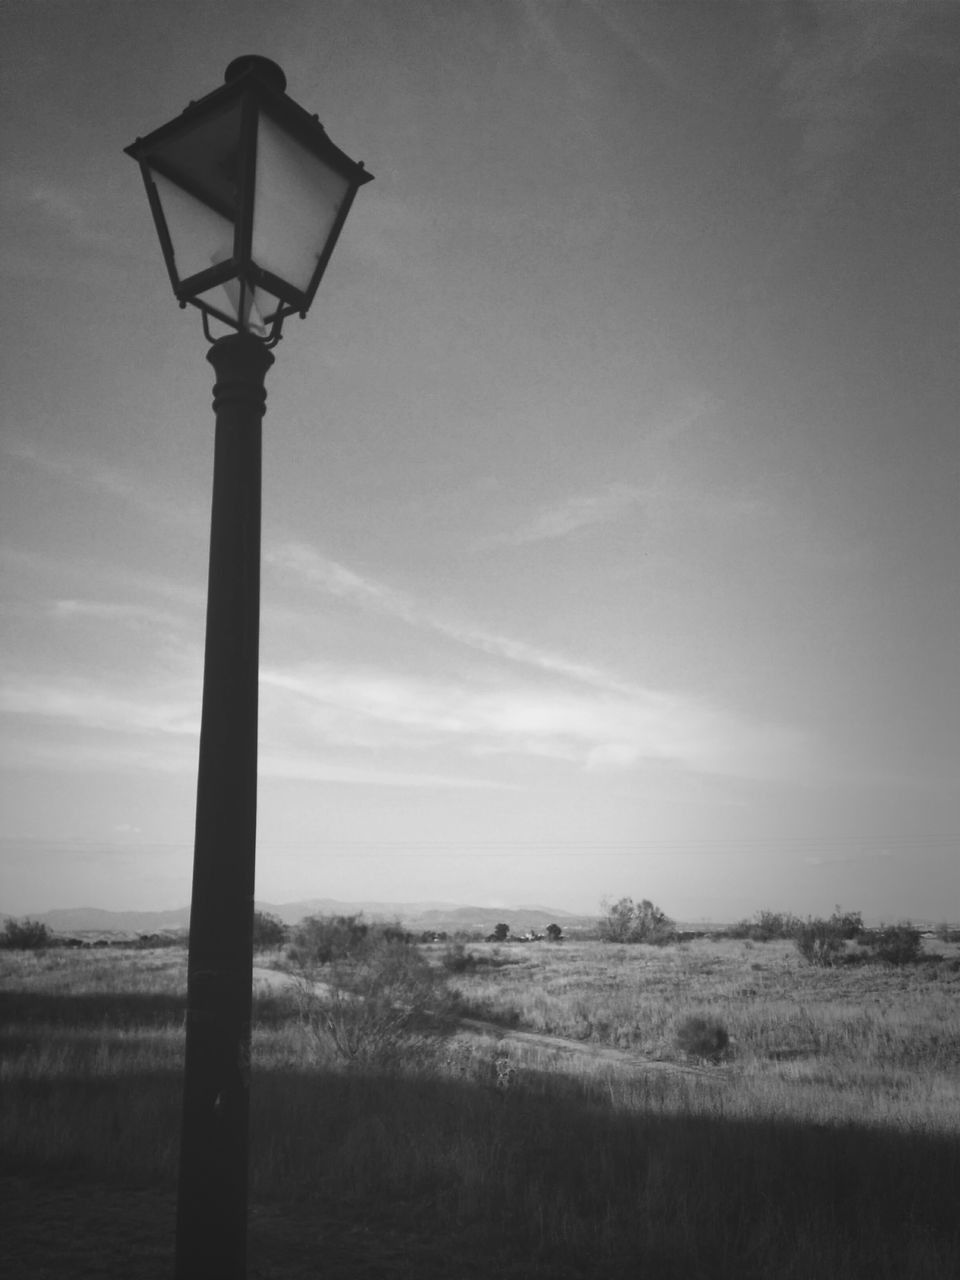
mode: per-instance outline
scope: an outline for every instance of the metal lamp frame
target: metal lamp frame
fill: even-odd
[[[283,320],[294,313],[306,317],[359,187],[374,178],[361,163],[351,159],[331,141],[321,123],[285,93],[286,79],[280,67],[264,57],[249,56],[233,60],[226,71],[225,84],[187,107],[179,116],[124,149],[139,165],[173,291],[182,308],[192,304],[203,313],[204,332],[210,342],[209,320],[213,318],[241,332],[250,332],[243,324],[246,295],[258,289],[268,292],[278,305],[263,319],[269,327],[265,342],[269,347],[279,341]],[[346,180],[349,184],[306,289],[302,290],[256,264],[252,258],[258,120],[261,114]],[[206,121],[218,117],[239,104],[240,115],[237,180],[238,186],[237,212],[218,203],[209,191],[202,191],[166,164],[160,151],[163,145],[189,135]],[[161,175],[184,192],[234,225],[233,252],[231,258],[182,279],[178,271],[173,242],[152,170]],[[235,279],[241,292],[237,319],[199,295]]]

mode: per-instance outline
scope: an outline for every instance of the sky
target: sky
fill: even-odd
[[[0,9],[2,358],[0,910],[17,915],[79,905],[144,910],[185,906],[190,893],[213,446],[212,379],[198,313],[176,307],[128,144],[218,85],[234,56],[261,53],[283,66],[289,90],[376,179],[360,191],[308,318],[289,322],[267,379],[264,466],[257,898],[272,904],[311,898],[544,906],[591,914],[606,899],[649,897],[677,920],[735,920],[765,908],[820,916],[839,904],[873,919],[960,920],[960,164],[960,6],[946,0],[231,0],[6,0]]]

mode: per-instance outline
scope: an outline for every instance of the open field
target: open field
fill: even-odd
[[[249,1275],[267,1280],[303,1280],[307,1277],[658,1277],[812,1280],[828,1276],[940,1280],[960,1274],[960,970],[955,947],[936,945],[946,958],[897,969],[877,964],[823,971],[806,966],[789,944],[700,940],[661,949],[584,943],[470,946],[475,963],[449,978],[470,1017],[499,1023],[501,1036],[473,1034],[449,1022],[445,1034],[421,1037],[393,1064],[346,1064],[305,1024],[295,993],[256,984]],[[170,1276],[185,977],[183,951],[0,953],[2,1030],[0,1176],[7,1218],[0,1258],[5,1275],[153,1278]],[[677,1022],[698,1012],[723,1021],[731,1046],[716,1065],[689,1060],[673,1046]],[[439,970],[444,949],[426,947]]]

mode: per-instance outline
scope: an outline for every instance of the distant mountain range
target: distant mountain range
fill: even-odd
[[[363,915],[368,918],[398,921],[407,929],[418,932],[492,931],[497,923],[506,923],[515,935],[531,930],[543,932],[548,924],[556,922],[565,930],[589,927],[596,924],[597,916],[578,915],[545,906],[484,907],[442,902],[395,903],[376,901],[342,901],[327,897],[280,904],[256,902],[256,909],[277,916],[286,924],[295,924],[310,915]],[[58,934],[147,934],[186,929],[189,925],[190,907],[166,911],[113,911],[90,907],[56,909],[33,917]]]

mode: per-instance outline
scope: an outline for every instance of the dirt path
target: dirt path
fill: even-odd
[[[603,1063],[636,1071],[656,1071],[694,1076],[725,1082],[725,1076],[714,1068],[686,1065],[649,1058],[631,1051],[619,1049],[613,1046],[505,1027],[496,1023],[461,1017],[458,1024],[463,1030],[480,1035],[493,1036],[505,1043],[514,1043]]]
[[[476,1036],[492,1037],[504,1043],[534,1048],[575,1058],[585,1058],[619,1068],[634,1071],[649,1071],[688,1075],[726,1083],[727,1076],[716,1068],[688,1065],[654,1059],[612,1046],[512,1028],[493,1022],[469,1018],[460,1018],[457,1023],[461,1031]],[[256,967],[253,972],[255,985],[258,981],[275,991],[291,987],[295,982],[294,976],[282,971]]]

